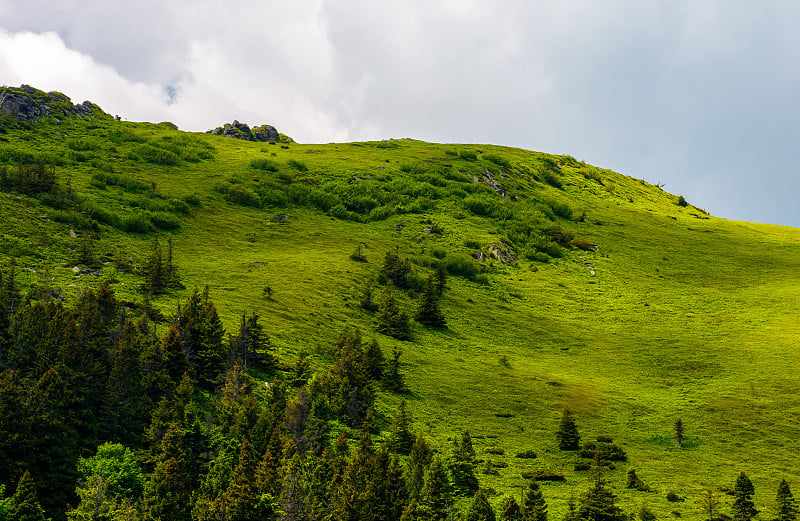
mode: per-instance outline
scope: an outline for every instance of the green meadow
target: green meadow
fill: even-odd
[[[731,221],[716,217],[658,186],[564,156],[485,144],[438,144],[406,139],[358,143],[252,142],[177,130],[170,124],[122,122],[97,112],[93,116],[27,124],[4,118],[0,135],[0,165],[10,177],[38,162],[54,174],[60,193],[4,189],[0,196],[0,265],[6,274],[12,266],[23,290],[35,298],[45,289],[70,304],[80,292],[108,280],[116,295],[138,311],[148,306],[163,315],[160,331],[188,295],[207,286],[228,332],[233,333],[243,313],[258,312],[279,362],[278,372],[253,376],[272,380],[293,367],[302,351],[308,354],[314,371],[321,372],[332,364],[332,345],[347,326],[377,340],[386,356],[399,347],[408,393],[378,393],[376,441],[385,438],[401,399],[408,401],[414,432],[424,434],[444,456],[465,429],[471,433],[479,462],[475,473],[496,508],[506,492],[518,494],[531,472],[547,471],[565,480],[541,482],[551,518],[558,519],[589,486],[591,470],[575,470],[585,459],[558,449],[555,433],[565,409],[573,413],[583,442],[610,437],[628,456],[602,471],[627,512],[646,506],[659,518],[703,519],[700,497],[708,489],[721,495],[725,513],[733,499],[727,495],[740,471],[752,478],[762,519],[774,517],[776,491],[781,478],[800,488],[800,365],[796,303],[800,301],[800,232],[793,228]],[[367,287],[377,303],[384,289],[378,277],[388,252],[410,261],[412,286],[395,292],[401,307],[413,318],[424,281],[441,264],[449,273],[441,302],[446,328],[430,328],[412,321],[412,340],[402,341],[376,332],[377,315],[360,304]],[[163,253],[169,241],[182,286],[149,296],[142,272],[157,239]],[[627,470],[634,469],[651,492],[625,489]],[[674,423],[680,417],[685,429],[683,447],[677,446]],[[685,501],[667,501],[670,491]],[[529,450],[536,458],[516,457]]]

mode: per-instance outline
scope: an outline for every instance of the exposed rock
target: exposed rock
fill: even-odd
[[[49,117],[56,119],[70,117],[83,117],[94,114],[101,114],[106,115],[98,106],[88,101],[76,105],[72,104],[70,98],[61,93],[55,92],[46,93],[27,85],[23,85],[18,88],[0,87],[0,114],[15,117],[23,121],[36,122]]]
[[[262,125],[251,128],[246,124],[235,120],[230,124],[226,124],[221,127],[215,128],[206,132],[215,135],[220,135],[225,137],[239,139],[256,142],[290,142],[293,140],[285,136],[281,136],[273,125]]]
[[[498,243],[489,245],[487,249],[492,256],[504,265],[515,262],[519,259],[510,247],[505,244],[502,241]]]
[[[482,250],[477,250],[472,253],[473,257],[480,262],[482,262],[485,260],[485,256]]]
[[[286,214],[279,214],[275,216],[270,219],[274,222],[284,222],[288,219],[288,215]]]
[[[276,128],[270,125],[262,125],[253,128],[252,131],[254,137],[256,141],[263,142],[276,142],[280,141],[280,137],[278,132]]]

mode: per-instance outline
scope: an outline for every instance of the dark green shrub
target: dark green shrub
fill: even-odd
[[[276,172],[280,169],[276,162],[269,159],[264,158],[255,159],[250,162],[249,166],[254,169],[263,171]]]
[[[83,209],[91,218],[101,223],[117,228],[121,228],[122,219],[116,214],[99,205],[92,201],[83,202]]]
[[[546,200],[545,203],[552,209],[554,214],[564,219],[568,220],[572,218],[573,212],[572,208],[568,204],[561,202],[553,200]]]
[[[490,213],[491,205],[487,200],[479,196],[469,196],[462,201],[463,207],[472,213],[479,216],[488,216]]]
[[[534,459],[538,457],[534,450],[527,450],[525,451],[516,453],[515,457],[517,458],[524,459]]]
[[[558,189],[562,189],[563,185],[561,181],[557,175],[553,171],[549,170],[543,170],[540,174],[542,181],[551,186]]]
[[[190,211],[190,206],[185,200],[181,199],[171,199],[168,201],[169,211],[176,213],[187,215]]]
[[[350,211],[342,204],[338,204],[331,208],[329,212],[330,216],[338,219],[351,221],[360,222],[360,218],[359,214]]]
[[[154,231],[155,229],[152,223],[146,214],[142,213],[135,213],[122,218],[120,224],[120,228],[124,231],[130,233],[145,234]]]
[[[309,170],[308,169],[307,165],[303,162],[298,160],[291,159],[287,161],[287,166],[288,166],[301,172],[305,172]]]
[[[594,251],[596,247],[589,241],[584,239],[576,238],[571,241],[572,245],[582,250],[587,251]]]
[[[476,240],[472,239],[465,239],[463,243],[465,247],[475,250],[478,250],[482,248],[482,246],[480,242]]]
[[[168,150],[147,144],[139,146],[135,151],[135,154],[142,160],[149,163],[165,166],[176,166],[181,163],[181,159],[177,153]]]
[[[193,207],[199,207],[201,204],[201,200],[197,194],[189,194],[181,197],[181,200],[185,202],[188,206]]]
[[[530,250],[526,251],[525,256],[528,260],[543,263],[547,263],[551,260],[551,256],[544,252],[537,251],[535,250]]]
[[[261,183],[256,187],[256,191],[261,200],[261,203],[265,206],[282,207],[287,205],[288,199],[285,192],[279,188],[265,183]]]
[[[676,204],[681,207],[685,207],[689,204],[688,203],[682,194],[678,198],[677,202]]]
[[[442,265],[448,274],[454,276],[458,276],[473,280],[480,274],[480,268],[476,262],[471,258],[460,255],[452,255],[442,260]]]
[[[484,154],[483,158],[497,165],[506,169],[510,169],[511,165],[509,161],[502,157],[495,154]]]
[[[371,222],[379,221],[384,220],[390,216],[394,215],[394,208],[390,206],[379,206],[381,207],[374,208],[370,211],[367,220]]]
[[[149,212],[147,215],[153,225],[157,228],[164,231],[169,231],[178,229],[181,227],[181,223],[180,219],[169,213],[163,212]]]
[[[622,448],[612,443],[596,441],[594,442],[587,442],[580,450],[578,455],[582,458],[590,459],[597,458],[598,460],[613,461],[627,461],[627,456]]]
[[[431,249],[431,253],[435,258],[440,259],[446,258],[447,252],[444,248],[438,247],[434,247]]]
[[[470,161],[476,161],[477,159],[477,154],[473,151],[460,150],[458,155],[460,159]]]

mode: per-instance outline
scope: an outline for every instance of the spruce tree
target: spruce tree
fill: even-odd
[[[411,415],[407,410],[407,403],[403,399],[398,407],[398,411],[394,419],[391,432],[387,440],[386,445],[389,451],[404,455],[408,455],[414,445],[415,439],[410,429]]]
[[[465,519],[465,521],[495,521],[496,517],[495,513],[485,495],[483,491],[480,489],[476,492]]]
[[[777,506],[778,514],[777,521],[793,521],[796,519],[798,509],[789,486],[785,479],[783,479],[779,485],[777,495]]]
[[[579,449],[580,438],[576,423],[569,411],[564,411],[556,436],[558,441],[560,450],[570,451]]]
[[[438,457],[434,456],[426,473],[421,493],[421,503],[429,519],[437,521],[443,521],[449,518],[451,507],[453,493],[453,489],[444,466]]]
[[[421,494],[424,483],[425,475],[433,457],[433,451],[428,445],[424,437],[420,433],[411,449],[407,463],[406,476],[407,474],[407,484],[410,498],[418,500],[421,499]]]
[[[30,473],[26,470],[18,482],[16,491],[12,498],[9,518],[15,521],[47,521],[44,510],[39,502],[39,498],[35,483]]]
[[[383,334],[402,340],[409,340],[411,337],[411,329],[408,316],[405,312],[400,309],[394,294],[394,286],[391,284],[387,284],[382,297],[377,319],[378,320],[377,331]]]
[[[624,521],[627,517],[619,506],[616,505],[616,497],[611,490],[606,482],[602,479],[598,473],[596,480],[581,500],[577,514],[578,519],[589,521]]]
[[[446,324],[445,318],[440,309],[439,304],[440,294],[433,277],[429,277],[426,282],[416,316],[415,320],[425,325],[432,327],[444,327]]]
[[[522,503],[520,510],[520,519],[524,521],[547,521],[547,506],[540,488],[538,484],[534,479],[530,479],[523,494]]]
[[[735,520],[748,521],[758,513],[756,509],[752,498],[754,494],[754,487],[751,481],[744,472],[741,472],[736,481],[734,488],[733,516]]]
[[[518,521],[522,519],[521,514],[521,509],[515,498],[512,496],[507,496],[501,508],[499,519],[499,521]]]
[[[456,442],[454,453],[450,465],[450,471],[454,487],[459,494],[468,496],[474,494],[478,489],[478,481],[474,473],[475,465],[475,455],[469,431],[465,431],[462,435],[460,443]]]

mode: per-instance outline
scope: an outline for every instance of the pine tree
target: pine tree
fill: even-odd
[[[570,451],[579,449],[580,438],[576,423],[569,411],[564,411],[556,436],[558,441],[560,450]]]
[[[420,500],[426,472],[432,460],[433,452],[422,435],[420,433],[411,449],[407,463],[406,478],[410,499]]]
[[[678,447],[682,447],[683,445],[684,427],[681,418],[677,418],[675,422],[675,427],[676,443]]]
[[[40,504],[37,490],[33,478],[29,472],[25,471],[18,483],[16,491],[12,498],[9,514],[10,519],[17,521],[47,521],[44,510]]]
[[[751,481],[744,472],[741,472],[736,481],[734,489],[733,517],[738,520],[747,521],[751,519],[759,512],[756,509],[752,498],[754,494],[754,488]]]
[[[440,295],[433,277],[429,277],[425,284],[416,316],[415,320],[427,326],[441,328],[447,324],[439,306],[439,301]]]
[[[237,464],[231,476],[231,481],[227,488],[227,501],[225,507],[227,521],[249,521],[258,501],[257,486],[255,476],[255,464],[253,460],[250,441],[245,439],[242,444]]]
[[[534,479],[530,479],[523,494],[522,503],[520,510],[520,519],[526,521],[547,521],[547,506],[540,488],[538,484]]]
[[[793,521],[796,519],[798,510],[796,503],[789,486],[785,479],[783,479],[779,485],[777,495],[777,506],[778,514],[777,521]]]
[[[383,334],[402,340],[409,340],[411,337],[411,330],[408,315],[400,309],[394,294],[394,286],[391,284],[387,284],[382,297],[377,317],[378,322],[377,331]]]
[[[421,493],[421,503],[430,519],[438,521],[443,521],[448,518],[450,513],[453,493],[453,489],[444,466],[438,457],[434,456],[426,473]]]
[[[483,491],[480,489],[476,492],[465,519],[465,521],[495,521],[496,517],[495,513],[485,495]]]
[[[392,356],[386,364],[386,368],[383,377],[383,384],[386,389],[398,393],[405,391],[405,385],[403,375],[400,371],[400,358],[402,354],[402,349],[398,346],[394,346],[392,349]]]
[[[507,496],[501,508],[499,519],[499,521],[518,521],[522,519],[520,507],[516,500],[513,496]]]
[[[406,401],[402,400],[398,408],[398,412],[394,419],[392,430],[386,443],[388,450],[404,455],[408,455],[414,445],[415,439],[409,428],[411,421],[411,416],[407,409]]]
[[[450,472],[452,477],[453,485],[457,492],[462,495],[473,495],[478,489],[478,481],[474,473],[475,463],[475,455],[469,431],[465,431],[462,435],[460,443],[456,442],[454,453],[450,465]]]
[[[627,517],[619,506],[616,505],[616,497],[605,482],[598,473],[596,480],[581,500],[577,513],[578,519],[589,521],[624,521]]]

